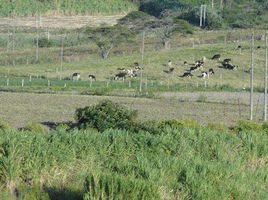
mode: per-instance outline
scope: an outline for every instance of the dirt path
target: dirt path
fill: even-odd
[[[116,24],[118,19],[122,18],[125,15],[113,15],[111,16],[45,16],[41,17],[41,27],[44,28],[64,28],[69,29],[80,28],[86,25],[93,26],[98,26],[102,24],[112,25]],[[36,27],[36,18],[34,17],[21,17],[12,19],[8,18],[0,18],[0,27],[14,26],[17,27]]]

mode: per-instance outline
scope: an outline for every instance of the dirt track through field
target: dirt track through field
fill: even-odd
[[[9,122],[13,127],[21,127],[30,122],[37,122],[41,123],[48,122],[60,122],[73,121],[75,112],[77,108],[95,104],[104,99],[110,99],[132,109],[138,110],[138,116],[139,120],[162,120],[167,119],[190,118],[196,119],[202,123],[215,122],[224,122],[230,126],[235,124],[240,119],[248,119],[249,110],[249,106],[235,104],[228,100],[233,95],[239,95],[235,93],[223,93],[224,95],[220,93],[211,95],[212,96],[207,98],[210,99],[216,95],[215,100],[219,99],[221,97],[226,100],[224,104],[216,102],[216,103],[197,102],[183,101],[182,99],[174,98],[147,99],[147,98],[116,97],[100,96],[63,95],[21,93],[10,93],[0,92],[0,118],[1,118]],[[259,121],[262,117],[262,104],[254,107],[254,115]],[[187,97],[188,93],[181,93],[180,98],[184,95]],[[209,97],[209,92],[205,94]]]
[[[42,16],[40,22],[41,28],[62,28],[71,29],[80,28],[86,25],[91,26],[98,26],[103,24],[112,25],[116,24],[118,19],[122,18],[125,15],[113,15],[109,16]],[[34,17],[19,17],[14,19],[8,18],[0,18],[0,27],[14,26],[17,27],[26,27],[35,28],[36,26],[36,18]]]

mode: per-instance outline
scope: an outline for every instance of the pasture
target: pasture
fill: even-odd
[[[2,117],[16,127],[20,127],[31,121],[42,122],[59,122],[73,120],[73,113],[77,107],[92,104],[104,98],[109,98],[139,110],[141,120],[181,118],[194,118],[203,123],[211,121],[222,121],[231,126],[240,119],[248,119],[248,107],[249,97],[246,93],[249,89],[250,47],[250,30],[218,31],[198,31],[192,35],[185,36],[177,35],[172,39],[170,50],[164,50],[156,36],[146,36],[145,41],[144,67],[143,71],[142,92],[140,92],[140,76],[123,80],[114,80],[115,74],[119,72],[118,68],[131,69],[134,62],[141,63],[141,41],[139,37],[132,45],[122,44],[113,49],[108,59],[102,59],[99,55],[97,46],[93,43],[80,40],[76,32],[61,30],[50,30],[50,38],[53,45],[48,47],[39,48],[39,62],[35,61],[36,49],[32,42],[36,34],[33,29],[26,30],[17,28],[14,50],[12,47],[13,41],[6,42],[7,32],[2,30],[0,37],[1,54],[0,61],[0,90],[13,93],[2,93]],[[255,92],[263,92],[264,84],[264,68],[265,62],[264,58],[265,50],[263,40],[257,40],[255,46],[261,46],[255,50],[254,81]],[[184,78],[178,77],[191,68],[194,62],[206,56],[204,68],[193,73],[193,78]],[[226,58],[230,58],[232,63],[239,66],[237,70],[224,69],[219,61],[210,59],[216,54],[221,54],[221,61]],[[255,94],[255,104],[254,111],[257,121],[262,119],[263,97],[259,94]],[[220,96],[224,96],[222,92],[239,92],[237,96],[230,93],[219,101],[210,100],[210,95],[213,91]],[[214,70],[215,74],[209,78],[200,78],[201,71],[206,71],[211,68]],[[168,68],[168,60],[172,60],[173,73],[164,73]],[[81,73],[81,80],[72,80],[72,73]],[[61,49],[61,37],[63,33],[67,33],[63,49]],[[97,80],[91,82],[88,77],[89,73],[95,75]],[[46,31],[41,29],[40,33],[42,37],[46,37]],[[260,36],[264,32],[256,31],[256,36]],[[30,94],[31,92],[38,93],[49,93],[41,95]],[[189,96],[179,92],[192,92]],[[104,97],[96,96],[80,96],[83,95],[101,95]],[[61,63],[61,50],[63,50],[63,55]],[[18,94],[18,92],[28,92],[25,94]],[[12,114],[17,112],[21,115]],[[241,50],[237,48],[242,45]]]

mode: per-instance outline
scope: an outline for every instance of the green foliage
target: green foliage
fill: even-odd
[[[171,120],[167,120],[159,122],[158,127],[162,129],[166,127],[174,128],[178,129],[185,128],[199,128],[202,126],[198,123],[199,122],[193,119],[183,119],[177,120],[173,119]]]
[[[50,200],[48,193],[44,191],[41,191],[39,187],[37,186],[33,187],[25,187],[19,188],[19,199],[24,200]]]
[[[246,120],[242,120],[238,122],[234,129],[236,132],[251,131],[259,132],[263,131],[262,125],[257,123],[253,121]]]
[[[116,175],[100,175],[99,177],[95,177],[91,174],[91,175],[87,176],[85,180],[84,187],[85,189],[84,200],[103,199],[116,199],[120,200],[129,199],[137,200],[144,199],[152,200],[156,199],[160,199],[157,188],[153,184],[137,179],[123,177]]]
[[[11,128],[11,126],[5,121],[1,119],[0,120],[0,130],[10,130]]]
[[[21,16],[30,15],[34,15],[38,11],[41,13],[47,13],[52,14],[50,13],[67,14],[91,14],[96,13],[94,14],[100,13],[109,14],[126,12],[136,9],[136,5],[129,1],[123,0],[105,0],[101,1],[95,0],[60,0],[62,1],[54,0],[20,0],[12,1],[0,0],[0,12],[2,16],[8,16],[10,13]]]
[[[31,122],[32,123],[28,123],[24,128],[24,130],[25,130],[38,133],[43,133],[41,134],[47,133],[49,132],[49,128],[39,123],[35,123]]]
[[[47,135],[24,132],[14,131],[1,135],[0,140],[0,198],[7,199],[2,195],[15,186],[21,196],[27,196],[37,200],[48,193],[51,199],[80,199],[83,194],[85,199],[97,199],[101,195],[106,199],[159,199],[229,199],[233,198],[240,199],[266,199],[267,193],[267,173],[268,167],[266,163],[268,152],[267,142],[268,138],[268,133],[249,131],[236,134],[225,132],[212,131],[204,128],[197,129],[187,128],[182,129],[172,128],[163,128],[158,135],[153,135],[147,132],[141,132],[137,134],[129,134],[129,131],[111,129],[99,134],[90,130],[84,131],[73,130],[67,133],[63,132]],[[45,191],[44,193],[34,186],[41,184]],[[113,195],[119,198],[112,198]]]
[[[135,117],[136,117],[137,113],[136,111],[129,110],[129,109],[125,107],[113,102],[109,100],[105,100],[96,105],[77,109],[76,111],[76,115],[77,123],[80,128],[85,128],[90,127],[95,128],[101,132],[102,132],[107,129],[113,128],[122,129],[128,129],[131,127]]]
[[[38,41],[38,46],[41,48],[47,47],[46,48],[54,46],[53,45],[53,44],[52,40],[50,40],[46,38],[40,38]],[[35,45],[37,45],[37,39],[34,40]]]

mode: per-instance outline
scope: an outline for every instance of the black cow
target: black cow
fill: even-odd
[[[216,54],[210,59],[215,60],[219,60],[221,56],[220,54]]]
[[[184,78],[185,77],[191,78],[193,75],[191,72],[186,72],[182,75],[178,77],[180,77]]]

